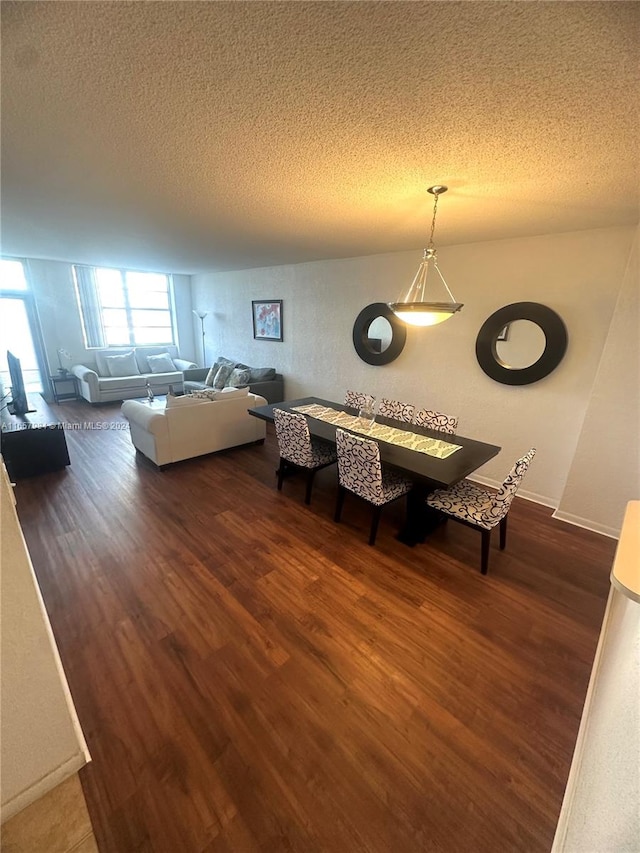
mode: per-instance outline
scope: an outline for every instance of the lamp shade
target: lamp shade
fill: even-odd
[[[443,303],[435,302],[401,302],[388,304],[391,309],[397,317],[407,324],[422,327],[435,325],[445,321],[462,308],[464,304],[452,302]]]

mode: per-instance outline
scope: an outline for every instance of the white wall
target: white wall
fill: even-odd
[[[95,364],[94,352],[85,348],[79,311],[76,298],[72,272],[72,264],[59,261],[28,259],[27,264],[30,283],[36,300],[36,305],[50,371],[54,374],[58,367],[57,348],[63,348],[73,355],[72,363]],[[192,324],[190,276],[174,275],[174,301],[176,313],[178,344],[181,357],[190,360],[196,355]],[[70,367],[70,362],[64,365]]]
[[[79,724],[14,506],[13,495],[3,464],[0,471],[1,625],[2,688],[0,705],[1,783],[1,820],[5,821],[79,769],[90,759]]]
[[[638,566],[640,559],[640,500],[627,505],[612,573],[612,585],[604,616],[569,774],[551,853],[584,853],[588,851],[609,851],[617,853],[638,851],[640,835],[640,678],[640,619]]]
[[[589,526],[592,519],[598,518],[598,530],[615,535],[620,528],[627,502],[640,498],[640,312],[639,228],[635,240],[586,411],[576,450],[556,517]]]
[[[623,227],[440,248],[439,264],[458,301],[465,303],[463,311],[444,324],[427,329],[408,328],[407,343],[401,356],[390,365],[375,368],[360,361],[351,343],[354,318],[366,304],[394,300],[415,273],[422,254],[418,251],[197,276],[192,277],[192,304],[209,311],[208,340],[217,342],[210,356],[225,355],[255,366],[274,366],[285,375],[286,398],[290,399],[311,394],[341,400],[347,387],[383,395],[459,415],[461,434],[502,445],[502,452],[478,472],[488,482],[501,481],[516,458],[534,445],[539,450],[521,492],[551,506],[558,506],[569,473],[628,260],[635,228]],[[482,372],[475,358],[475,337],[484,320],[499,307],[518,301],[538,301],[557,311],[568,327],[569,343],[565,359],[552,374],[534,385],[515,387],[496,383]],[[284,342],[254,341],[252,335],[251,299],[283,299]]]
[[[181,357],[199,364],[197,341],[194,335],[191,295],[191,281],[190,276],[173,274],[173,281],[175,312],[178,338],[177,343]]]

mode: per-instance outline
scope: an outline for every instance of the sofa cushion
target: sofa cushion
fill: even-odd
[[[241,387],[248,386],[250,375],[250,369],[244,369],[234,368],[231,373],[226,383],[225,387],[239,388]]]
[[[157,374],[161,373],[172,372],[176,370],[176,368],[171,357],[168,352],[167,352],[156,355],[151,355],[147,356],[147,361],[152,373]]]
[[[269,381],[274,379],[276,374],[275,368],[251,368],[249,380],[250,382]]]
[[[162,345],[143,347],[134,347],[133,350],[136,360],[137,368],[136,372],[143,373],[151,373],[151,369],[146,358],[150,355],[156,355],[164,353],[168,353],[172,360],[178,359],[179,355],[177,346],[168,344]],[[109,369],[106,359],[113,356],[127,354],[132,351],[132,346],[117,348],[116,347],[95,351],[95,358],[98,375],[106,377],[111,375]]]
[[[134,352],[132,351],[125,354],[108,356],[105,359],[111,377],[128,377],[139,373],[139,371]]]
[[[221,390],[226,384],[233,370],[233,366],[228,364],[222,364],[219,368],[213,380],[213,387],[218,390]]]
[[[183,374],[179,370],[174,372],[166,373],[147,374],[144,378],[154,389],[160,386],[173,384],[182,387],[182,382]]]
[[[127,391],[137,389],[144,389],[148,378],[137,373],[137,375],[118,377],[98,377],[98,387],[100,391],[111,392],[122,390]]]

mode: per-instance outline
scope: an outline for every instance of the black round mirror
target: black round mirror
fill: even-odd
[[[476,342],[476,357],[483,371],[494,380],[504,384],[515,385],[531,384],[547,376],[558,366],[566,351],[568,339],[566,327],[557,313],[542,304],[530,302],[513,303],[498,310],[487,319],[479,331]]]
[[[406,327],[393,313],[386,303],[372,303],[364,308],[356,318],[353,328],[353,341],[356,351],[361,359],[369,364],[376,365],[383,365],[391,362],[401,353],[406,341]]]

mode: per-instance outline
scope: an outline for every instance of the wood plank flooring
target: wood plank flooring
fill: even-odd
[[[161,472],[135,453],[126,430],[104,428],[67,431],[72,466],[65,471],[18,482],[19,514],[93,761],[80,774],[101,853],[249,853],[256,851],[411,853],[422,851],[489,853],[549,851],[553,838],[607,596],[615,541],[551,520],[551,510],[517,499],[511,511],[508,550],[499,553],[495,535],[487,577],[479,574],[480,537],[476,532],[451,523],[413,549],[395,541],[403,510],[400,502],[384,511],[375,549],[368,546],[369,508],[347,495],[342,525],[333,524],[336,469],[319,472],[310,508],[303,505],[304,479],[291,478],[276,492],[277,447],[271,431],[265,444],[180,463]],[[93,408],[79,402],[56,407],[62,421],[122,424],[119,404]]]

